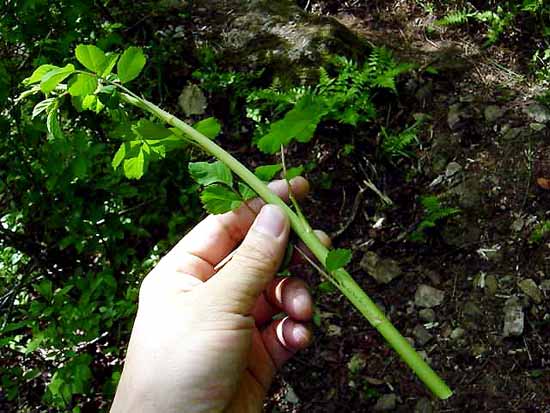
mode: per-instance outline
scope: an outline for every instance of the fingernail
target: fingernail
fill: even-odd
[[[291,304],[295,317],[300,320],[309,320],[311,317],[313,303],[310,295],[308,290],[304,287],[298,287],[289,294],[290,297],[288,298]]]
[[[293,337],[293,341],[298,348],[303,348],[307,347],[310,343],[312,338],[311,331],[305,326],[301,324],[295,324],[292,333]]]
[[[286,218],[284,214],[281,209],[277,206],[268,204],[263,207],[257,217],[255,222],[254,229],[259,232],[276,237],[282,234],[285,227],[286,222]]]

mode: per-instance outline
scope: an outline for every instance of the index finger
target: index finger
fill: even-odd
[[[204,281],[211,277],[215,272],[215,268],[226,256],[230,254],[243,239],[253,222],[257,214],[265,203],[262,199],[256,198],[234,211],[219,215],[210,215],[196,226],[162,259],[171,263],[177,271],[192,275]],[[296,177],[289,182],[293,195],[298,199],[304,198],[309,191],[309,182],[302,177]],[[273,192],[284,200],[288,201],[288,183],[284,180],[272,181],[268,186]]]

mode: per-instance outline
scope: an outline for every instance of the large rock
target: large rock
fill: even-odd
[[[198,33],[198,41],[215,43],[221,55],[220,61],[225,66],[251,70],[262,68],[276,81],[285,84],[294,84],[301,80],[317,77],[318,66],[325,64],[329,55],[338,54],[359,60],[367,54],[370,48],[366,42],[362,40],[346,27],[333,18],[309,14],[297,6],[296,2],[288,0],[269,1],[265,0],[200,0],[195,2],[192,13],[195,23],[206,27],[205,34]]]

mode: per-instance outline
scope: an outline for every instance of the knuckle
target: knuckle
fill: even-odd
[[[238,264],[254,272],[275,272],[278,266],[279,260],[278,254],[272,246],[267,246],[261,243],[251,243],[244,244],[236,255]]]

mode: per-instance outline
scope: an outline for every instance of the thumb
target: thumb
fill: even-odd
[[[205,286],[210,300],[218,308],[224,311],[247,315],[251,313],[257,299],[275,275],[284,256],[288,239],[290,227],[288,218],[281,208],[275,205],[265,205],[261,210],[244,240],[232,258],[220,271],[207,281]]]

